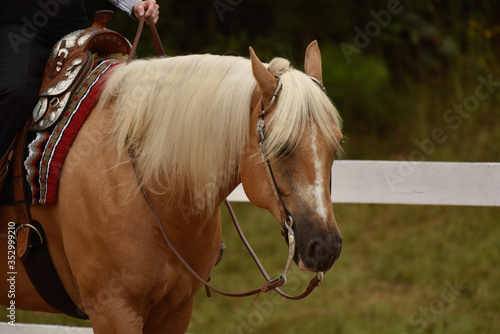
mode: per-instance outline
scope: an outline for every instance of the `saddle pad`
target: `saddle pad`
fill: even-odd
[[[93,68],[77,90],[71,100],[71,104],[59,122],[53,128],[46,131],[37,131],[29,140],[27,157],[24,163],[26,170],[26,178],[31,191],[31,199],[32,205],[39,204],[51,204],[56,202],[58,181],[65,157],[79,130],[97,102],[108,74],[113,67],[123,61],[116,59],[107,59],[94,62]]]

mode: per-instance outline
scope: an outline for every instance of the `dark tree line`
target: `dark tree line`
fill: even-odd
[[[331,46],[341,52],[347,63],[363,55],[375,55],[384,61],[394,80],[398,83],[402,75],[410,75],[417,80],[434,75],[440,75],[452,65],[469,60],[465,57],[480,55],[493,58],[500,44],[500,22],[497,18],[500,11],[500,1],[454,0],[369,0],[353,1],[327,0],[191,0],[187,1],[159,0],[161,17],[157,27],[169,56],[196,53],[239,54],[247,57],[250,44],[264,60],[280,55],[300,61],[304,49],[312,40],[317,39],[321,46]],[[125,13],[117,13],[110,27],[133,39],[136,25]],[[86,0],[90,18],[94,10],[114,7],[103,0]],[[149,55],[153,51],[149,38],[145,37],[140,47],[141,55]]]

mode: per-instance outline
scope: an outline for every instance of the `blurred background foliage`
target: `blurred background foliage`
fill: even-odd
[[[287,57],[298,68],[302,67],[305,48],[314,39],[318,40],[323,53],[324,79],[329,94],[344,118],[344,131],[350,140],[346,141],[347,159],[406,159],[415,147],[414,140],[429,138],[433,129],[446,126],[443,120],[445,112],[474,93],[480,76],[492,75],[493,81],[500,81],[498,56],[500,45],[500,1],[452,0],[375,0],[354,2],[335,0],[237,0],[187,1],[159,0],[161,17],[157,25],[168,55],[174,56],[195,53],[209,53],[248,56],[248,47],[252,46],[262,60],[268,61],[277,56]],[[467,161],[497,161],[500,151],[500,133],[495,124],[499,95],[497,90],[486,101],[482,101],[458,129],[446,129],[448,139],[426,160]],[[110,26],[133,40],[136,26],[125,13],[116,14]],[[139,56],[144,57],[154,54],[147,32],[139,47]],[[87,0],[89,17],[94,10],[113,7],[102,0]],[[478,151],[478,145],[489,149]],[[359,31],[366,35],[359,37]]]

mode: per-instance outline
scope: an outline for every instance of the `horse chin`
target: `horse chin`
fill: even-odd
[[[298,265],[297,263],[298,267],[303,271],[310,272],[312,271],[308,269],[305,265],[302,260],[299,260]]]

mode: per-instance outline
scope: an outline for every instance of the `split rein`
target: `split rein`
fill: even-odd
[[[226,198],[225,202],[235,227],[241,239],[266,281],[263,286],[249,291],[238,293],[224,291],[219,289],[208,283],[208,281],[198,275],[194,270],[184,259],[171,242],[164,228],[160,217],[146,191],[141,185],[141,180],[138,171],[135,154],[129,146],[129,154],[142,193],[153,213],[161,231],[165,241],[177,258],[194,277],[206,287],[208,296],[210,296],[210,289],[225,296],[236,297],[244,297],[254,295],[258,297],[261,293],[273,290],[286,299],[297,300],[307,297],[321,282],[323,278],[323,272],[317,273],[311,280],[307,288],[302,294],[295,296],[288,295],[279,288],[285,286],[287,281],[287,274],[295,253],[295,240],[294,233],[292,229],[293,223],[293,219],[286,209],[281,199],[271,167],[269,160],[265,158],[262,149],[265,137],[265,122],[264,117],[278,98],[282,86],[280,78],[278,85],[269,104],[266,108],[262,107],[256,129],[259,141],[259,145],[270,184],[283,217],[281,224],[282,234],[287,242],[289,249],[288,257],[284,272],[277,278],[272,278],[267,272],[244,235],[233,210]],[[157,56],[165,56],[161,42],[153,21],[149,19],[148,24],[151,30],[155,51]],[[127,64],[132,60],[144,25],[144,16],[140,18],[138,30],[128,59]],[[322,87],[321,83],[314,78],[311,78]]]

